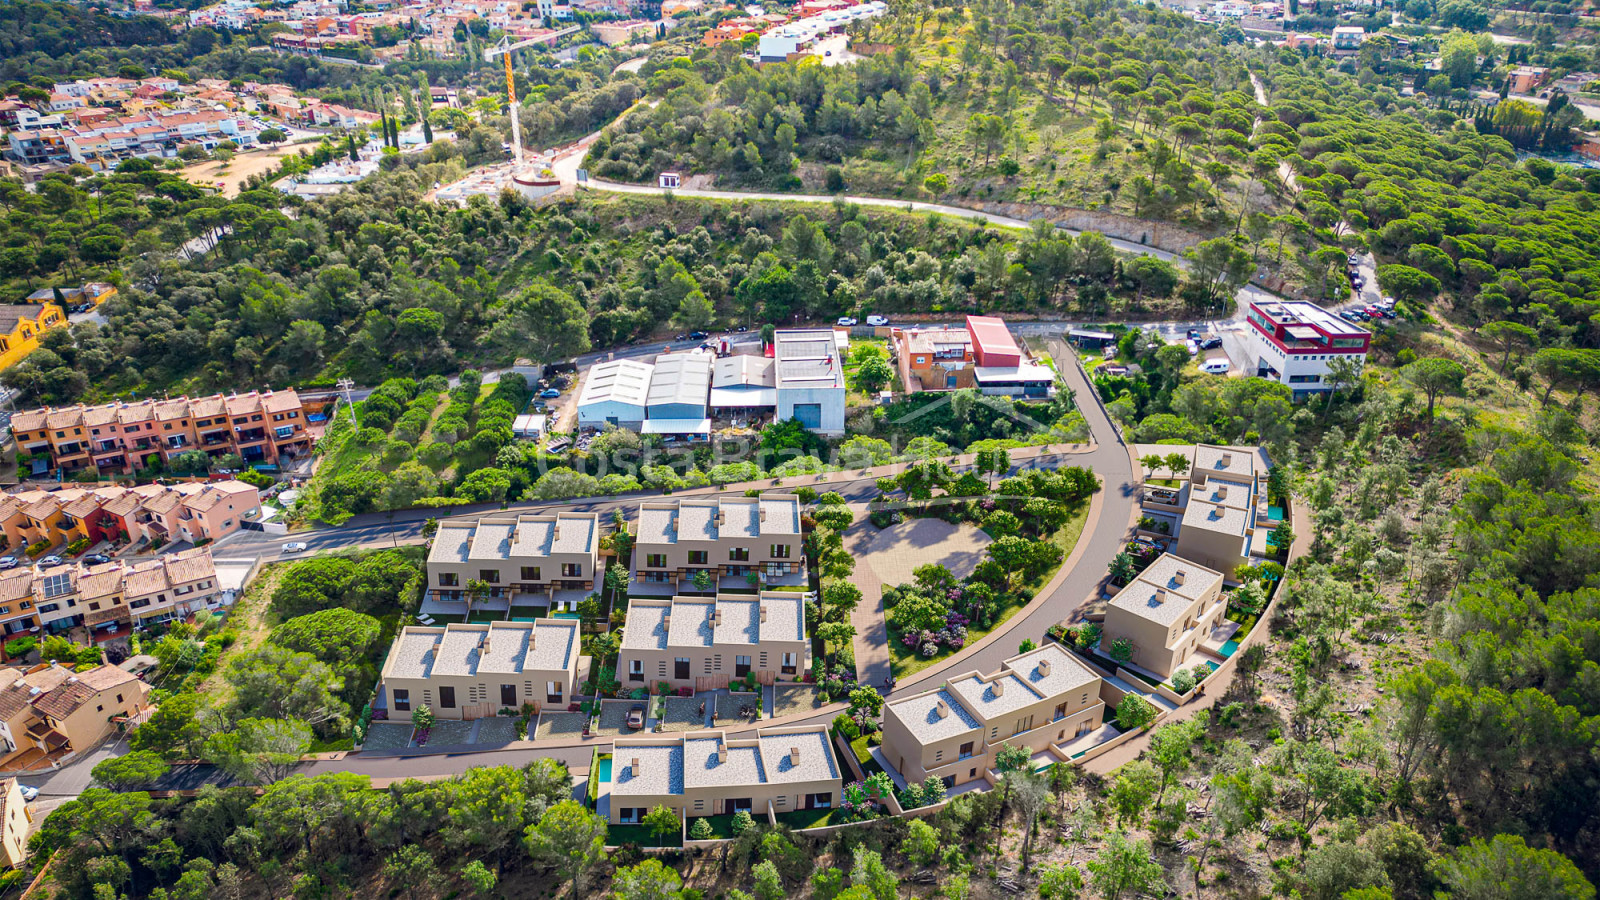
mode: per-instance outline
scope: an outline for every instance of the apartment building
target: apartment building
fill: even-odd
[[[1266,472],[1264,467],[1258,467],[1256,453],[1213,445],[1198,445],[1196,449],[1189,480],[1181,495],[1184,503],[1175,553],[1228,575],[1255,556],[1267,556],[1266,540],[1272,526],[1266,492]]]
[[[1058,644],[1051,643],[1004,661],[1000,670],[985,676],[973,671],[947,680],[941,687],[889,701],[884,710],[882,754],[908,782],[920,782],[930,776],[938,777],[949,788],[980,778],[992,781],[996,753],[1004,746],[1023,746],[1033,753],[1048,752],[1056,762],[1069,760],[1072,754],[1064,746],[1101,728],[1106,707],[1101,695],[1102,678]]]
[[[0,698],[0,737],[9,752],[32,749],[53,755],[89,750],[113,732],[119,721],[135,717],[147,709],[150,687],[130,672],[116,666],[102,665],[80,673],[51,661],[24,670],[4,669]]]
[[[1222,594],[1223,574],[1169,553],[1163,553],[1107,604],[1100,647],[1106,652],[1118,639],[1126,639],[1132,646],[1131,664],[1166,679],[1184,666],[1223,620],[1227,604]]]
[[[8,868],[18,868],[26,858],[27,845],[32,826],[32,813],[27,808],[16,778],[8,777],[0,781],[0,862]]]
[[[409,722],[417,709],[425,705],[440,719],[470,720],[497,714],[502,709],[519,709],[527,703],[538,709],[562,709],[573,699],[579,682],[580,640],[578,620],[550,618],[531,622],[453,623],[442,627],[406,626],[396,638],[382,667],[379,702],[391,721]]]
[[[794,586],[804,583],[805,565],[798,498],[791,494],[767,493],[757,497],[727,495],[709,498],[649,500],[641,504],[633,556],[632,593],[665,596],[690,592],[707,593],[717,588],[749,589],[749,575],[755,575],[757,584]],[[697,587],[695,580],[702,572],[713,580],[708,588]]]
[[[46,491],[38,490],[0,496],[0,532],[13,550],[47,539],[53,545],[84,539],[94,542],[126,540],[132,542],[211,541],[238,530],[244,522],[260,515],[260,493],[254,486],[235,480],[167,485],[152,484],[135,487],[103,486]]]
[[[48,568],[26,567],[0,572],[0,629],[6,636],[40,630],[55,634],[79,626],[92,628],[155,624],[221,606],[227,600],[220,589],[209,548],[197,548],[129,564],[121,560],[99,565],[70,564]]]
[[[68,326],[68,318],[64,310],[54,302],[0,305],[0,371],[20,362],[39,345],[41,336],[48,330]]]
[[[1363,366],[1372,334],[1309,301],[1251,301],[1248,317],[1247,352],[1254,362],[1244,365],[1246,373],[1273,380],[1290,387],[1296,399],[1332,388],[1327,379],[1333,360],[1344,360]]]
[[[121,401],[93,406],[47,407],[21,412],[11,418],[10,427],[20,451],[49,461],[65,473],[92,466],[100,472],[127,474],[145,467],[154,458],[168,459],[196,448],[214,457],[237,453],[249,464],[276,464],[308,452],[313,443],[298,394],[292,389],[194,398],[150,399],[129,403]]]
[[[556,513],[502,513],[441,521],[432,542],[427,563],[428,588],[423,610],[427,614],[465,615],[475,610],[507,610],[513,605],[549,607],[563,600],[581,599],[597,587],[600,526],[597,513],[560,512]],[[485,596],[471,596],[467,586],[478,581],[486,586]]]
[[[745,811],[761,817],[770,809],[774,813],[833,807],[842,796],[841,772],[825,725],[758,729],[756,738],[730,739],[721,731],[690,732],[670,737],[642,736],[617,738],[613,745],[613,776],[608,788],[610,821],[615,824],[638,823],[653,808],[664,805],[686,819]]]
[[[765,591],[756,596],[728,594],[711,597],[635,598],[630,601],[619,657],[618,676],[625,688],[649,687],[665,681],[675,689],[689,687],[699,691],[725,688],[731,679],[753,675],[763,684],[781,680],[797,680],[810,670],[809,645],[805,627],[804,600],[798,592]]]

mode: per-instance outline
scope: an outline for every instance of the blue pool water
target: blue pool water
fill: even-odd
[[[1220,664],[1215,661],[1211,660],[1204,660],[1205,664],[1213,671],[1217,670]]]
[[[611,757],[602,757],[599,761],[599,775],[600,781],[609,783],[611,780],[613,760]]]
[[[533,617],[511,617],[508,621],[517,622],[534,622],[538,621],[538,617]]]
[[[1230,658],[1237,650],[1239,645],[1237,640],[1230,639],[1222,645],[1220,649],[1221,655],[1225,658]]]
[[[1271,505],[1268,508],[1268,517],[1270,522],[1277,523],[1283,521],[1283,510],[1281,506]]]

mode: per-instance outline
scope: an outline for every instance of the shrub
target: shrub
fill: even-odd
[[[1180,670],[1171,675],[1170,682],[1172,687],[1178,694],[1186,694],[1194,688],[1196,683],[1194,676],[1189,672],[1184,670]]]
[[[742,835],[747,831],[755,828],[756,824],[750,813],[744,810],[740,810],[734,814],[731,825],[732,833],[736,836]]]
[[[77,556],[85,552],[90,547],[90,540],[86,537],[81,537],[69,543],[66,549],[67,553],[72,556]]]
[[[1113,641],[1108,651],[1110,656],[1119,663],[1129,663],[1133,654],[1133,645],[1130,639],[1121,636]]]
[[[39,645],[36,637],[32,635],[26,635],[4,643],[4,649],[7,659],[15,659],[31,653]]]
[[[44,554],[52,546],[52,542],[46,538],[27,546],[25,553],[32,558],[36,558]]]
[[[709,822],[706,818],[700,817],[695,819],[689,830],[688,836],[692,840],[707,840],[713,838],[713,830]]]

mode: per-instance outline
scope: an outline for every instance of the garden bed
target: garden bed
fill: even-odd
[[[734,814],[718,814],[720,815],[697,816],[691,817],[688,824],[692,829],[697,819],[705,819],[711,827],[712,832],[711,839],[730,840],[737,836],[733,830]]]
[[[851,741],[850,746],[859,764],[864,778],[868,778],[877,773],[884,771],[882,767],[871,754],[867,735],[862,735]]]

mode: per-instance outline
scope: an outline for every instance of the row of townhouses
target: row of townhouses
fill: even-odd
[[[231,599],[220,587],[209,548],[198,548],[136,562],[119,560],[97,565],[74,563],[50,567],[23,567],[0,572],[0,629],[7,635],[40,631],[56,633],[80,626],[91,628],[155,624],[221,606]]]
[[[601,795],[609,794],[609,820],[614,824],[639,823],[650,810],[659,806],[669,808],[686,821],[697,817],[745,812],[758,816],[834,806],[842,796],[841,768],[825,726],[815,726],[759,729],[755,738],[730,739],[722,731],[701,731],[672,736],[643,736],[620,738],[614,742],[611,778],[600,785]]]
[[[56,112],[46,115],[17,114],[17,125],[10,130],[6,157],[26,165],[81,163],[96,171],[110,170],[123,160],[135,157],[176,158],[179,147],[192,144],[211,151],[227,140],[244,150],[255,147],[260,129],[251,120],[225,109],[206,108],[198,109],[153,109],[130,115],[78,115]],[[83,102],[74,97],[67,102]]]
[[[131,487],[108,485],[52,491],[34,490],[0,496],[0,531],[12,553],[40,541],[49,541],[51,545],[71,543],[78,540],[142,543],[185,541],[192,543],[212,541],[241,528],[243,523],[261,515],[259,491],[253,486],[233,479],[219,482],[167,485],[153,484]]]
[[[156,457],[165,460],[196,448],[214,456],[238,454],[248,463],[274,463],[309,452],[312,442],[299,396],[293,389],[216,395],[192,399],[187,397],[27,410],[13,415],[9,427],[19,449],[37,459],[48,459],[50,467],[67,472],[88,468],[101,472],[126,474],[143,468]]]
[[[50,661],[25,669],[8,668],[0,671],[0,738],[7,754],[35,749],[49,757],[92,748],[113,731],[118,721],[136,717],[146,709],[150,687],[130,672],[116,666],[102,665],[79,673]]]

